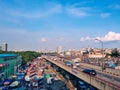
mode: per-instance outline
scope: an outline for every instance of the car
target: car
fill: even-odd
[[[66,61],[65,64],[69,66],[73,65],[72,64],[70,61]]]
[[[76,89],[81,90],[87,90],[87,86],[85,82],[81,80],[79,80],[77,84],[78,88]]]
[[[80,65],[79,62],[75,62],[75,63],[78,67]]]
[[[92,69],[84,69],[83,72],[88,74],[91,75],[97,75],[96,71]]]
[[[58,59],[56,58],[52,59],[55,61]]]

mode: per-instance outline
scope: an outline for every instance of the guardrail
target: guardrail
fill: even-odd
[[[107,68],[103,71],[100,66],[88,64],[86,63],[82,63],[81,61],[80,65],[81,65],[91,68],[101,71],[105,73],[110,74],[116,77],[120,77],[120,70],[115,69]],[[94,66],[94,67],[93,68],[93,66]]]
[[[84,73],[80,71],[74,69],[65,65],[65,64],[59,62],[59,63],[56,61],[50,59],[50,58],[45,57],[43,58],[53,63],[63,69],[69,72],[79,78],[83,80],[97,88],[101,90],[120,90],[120,86],[116,84],[113,82],[108,82],[108,81],[98,77],[94,77]]]

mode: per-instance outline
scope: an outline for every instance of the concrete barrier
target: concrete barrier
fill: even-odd
[[[108,81],[98,77],[91,76],[80,71],[74,69],[65,65],[65,64],[62,63],[64,62],[60,62],[54,61],[50,59],[45,57],[45,59],[56,65],[61,68],[65,70],[66,71],[67,71],[77,77],[92,85],[100,90],[120,90],[120,86],[118,85],[117,85],[111,81],[112,82],[108,82]],[[100,67],[94,66],[94,68],[100,69],[101,71]],[[82,62],[82,64],[87,66],[90,67],[88,64],[83,64]],[[93,66],[94,65],[91,66],[92,68]]]
[[[107,74],[110,74],[117,77],[120,77],[120,70],[116,69],[106,68],[103,72],[102,67],[95,65],[93,65],[85,63],[80,63],[80,65],[90,68],[92,68],[96,70],[98,70]]]

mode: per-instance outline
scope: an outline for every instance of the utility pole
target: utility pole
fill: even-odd
[[[99,41],[101,44],[102,51],[101,49],[102,57],[102,71],[105,70],[105,61],[103,59],[103,53],[104,55],[103,50],[103,41],[99,39],[96,38],[95,40]]]

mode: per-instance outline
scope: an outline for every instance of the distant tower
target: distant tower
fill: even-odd
[[[7,43],[3,43],[2,46],[2,51],[7,51],[7,45],[8,47]]]
[[[60,45],[57,49],[57,53],[60,54],[62,51],[62,47]]]
[[[2,50],[2,46],[0,46],[0,50]]]

